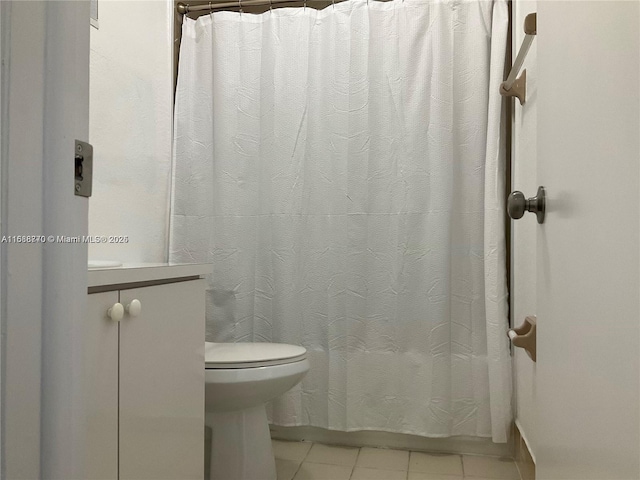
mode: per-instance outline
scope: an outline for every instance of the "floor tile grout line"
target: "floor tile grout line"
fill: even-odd
[[[329,447],[343,447],[340,445],[324,444],[320,444],[316,442],[303,442],[310,444],[300,462],[298,463],[297,468],[293,475],[292,480],[299,474],[302,466],[308,459],[311,452],[315,445],[325,445]],[[363,447],[359,447],[351,445],[345,447],[357,449],[357,453],[355,458],[355,462],[351,466],[343,464],[341,465],[333,463],[323,463],[326,465],[332,465],[337,466],[350,467],[349,480],[353,480],[356,467],[358,467],[358,462],[361,457]],[[392,450],[405,451],[408,455],[408,460],[407,469],[403,470],[405,474],[405,480],[409,480],[411,458],[414,453],[424,453],[429,456],[431,452],[417,452],[407,449],[394,449]],[[475,477],[469,475],[465,468],[464,461],[464,455],[460,453],[456,453],[455,456],[459,458],[462,469],[462,480],[466,479],[471,480]],[[522,474],[518,465],[514,459],[510,459],[512,464],[514,464],[519,480],[522,480]],[[364,468],[369,468],[379,470],[386,470],[383,468],[369,466]],[[313,463],[323,464],[322,462],[308,462]],[[453,473],[447,474],[449,475],[455,476]],[[486,456],[478,455],[482,457]]]
[[[349,477],[350,480],[353,480],[353,476],[355,471],[355,468],[358,462],[358,459],[362,450],[362,447],[358,447],[358,452],[356,456],[355,461],[352,467],[350,476]]]
[[[291,480],[295,480],[295,478],[300,470],[301,466],[302,466],[303,462],[300,462],[296,470],[291,478]]]
[[[358,464],[358,460],[362,451],[362,447],[359,447],[358,449],[358,453],[357,453],[354,465],[354,469],[357,464]]]
[[[351,466],[351,471],[349,476],[349,480],[353,480],[353,476],[355,469],[355,464],[352,468]]]
[[[336,466],[349,467],[349,464],[341,463],[336,463],[329,461],[318,461],[320,460],[312,461],[308,461],[308,456],[311,450],[310,448],[309,452],[302,462],[324,465],[331,465]],[[361,449],[361,447],[350,446],[336,445],[320,443],[313,442],[312,447],[316,445],[320,445],[332,448],[355,449],[359,450],[356,456],[356,461]],[[355,467],[355,464],[351,465]]]
[[[316,442],[310,442],[311,444],[305,455],[302,459],[298,465],[298,467],[295,472],[292,478],[292,480],[295,480],[295,478],[300,470],[304,462],[308,456],[315,443]]]
[[[354,470],[355,472],[355,467],[357,463],[357,460],[360,454],[360,450],[358,450],[358,452],[356,456],[355,462],[351,469],[351,472],[349,476],[349,480],[353,480]]]
[[[297,468],[290,480],[294,480],[306,458],[308,455],[314,443],[315,442],[311,442],[310,441],[311,445],[305,454],[305,456],[298,462]],[[291,461],[295,462],[295,460],[289,460],[287,461]],[[295,442],[298,443],[306,443],[304,442]],[[279,459],[282,460],[288,460],[286,459]],[[274,439],[272,439],[273,443]]]
[[[302,464],[306,459],[309,455],[312,449],[315,444],[315,442],[311,442],[311,444],[305,455],[300,463]]]

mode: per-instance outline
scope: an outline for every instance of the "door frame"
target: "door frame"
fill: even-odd
[[[55,243],[56,236],[87,235],[88,199],[74,195],[74,139],[88,139],[89,43],[89,0],[52,2],[0,1],[0,52],[2,57],[0,114],[0,233],[2,237],[53,235],[54,242],[20,243],[0,243],[0,478],[83,478],[84,451],[82,442],[84,426],[81,353],[84,347],[82,325],[86,308],[87,276],[87,249],[84,243]]]

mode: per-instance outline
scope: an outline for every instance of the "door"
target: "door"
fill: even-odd
[[[86,332],[85,367],[87,411],[87,428],[86,449],[87,455],[86,468],[87,474],[85,478],[93,480],[116,480],[118,476],[118,352],[118,323],[107,316],[108,309],[118,302],[119,295],[116,291],[88,295],[87,317],[85,324]]]
[[[136,299],[140,302],[141,310],[139,315],[126,314],[120,325],[120,480],[202,480],[204,473],[204,345],[205,293],[204,280],[195,280],[120,291],[120,302],[126,307]]]
[[[537,304],[538,334],[536,412],[537,479],[636,479],[640,477],[639,312],[639,84],[639,3],[620,1],[559,2],[539,1],[538,6],[538,108],[538,181],[548,189],[548,208],[546,222],[537,228]]]
[[[0,397],[2,477],[9,479],[43,478],[52,479],[85,478],[86,402],[84,396],[83,356],[87,293],[87,245],[82,243],[56,243],[56,235],[71,237],[87,235],[88,199],[74,195],[74,139],[88,139],[89,35],[89,1],[0,2],[2,13],[1,63],[2,87],[2,212],[2,234],[10,236],[35,236],[48,240],[27,244],[0,244],[2,260],[1,324],[2,338],[2,385]]]

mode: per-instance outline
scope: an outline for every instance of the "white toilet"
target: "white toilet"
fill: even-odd
[[[205,403],[206,425],[212,428],[210,480],[276,480],[276,472],[265,408],[265,403],[281,395],[300,382],[309,369],[305,348],[293,345],[266,343],[213,343],[205,342]]]

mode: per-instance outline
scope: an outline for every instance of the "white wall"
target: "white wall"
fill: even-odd
[[[535,39],[530,49],[523,68],[527,69],[526,102],[522,107],[518,100],[513,100],[515,105],[512,156],[513,190],[520,190],[528,197],[535,195],[538,186],[537,175],[536,125],[537,121],[537,39]],[[524,217],[516,221],[512,221],[512,273],[511,306],[515,326],[521,325],[526,315],[536,315],[536,246],[537,224],[534,216],[527,212]],[[536,371],[535,364],[522,349],[515,349],[514,358],[516,409],[516,422],[535,460],[535,426],[534,409]],[[538,3],[534,0],[516,0],[513,4],[513,38],[514,60],[525,36],[523,26],[526,15],[536,11]]]
[[[95,260],[119,260],[127,262],[163,262],[167,259],[169,197],[170,191],[172,100],[172,1],[166,0],[126,1],[116,0],[99,0],[99,29],[91,28],[90,113],[90,142],[94,147],[94,172],[93,195],[90,200],[89,235],[129,235],[129,244],[92,244],[89,248],[89,258]]]

